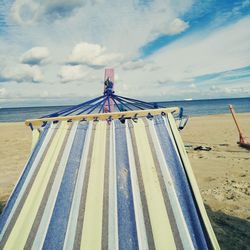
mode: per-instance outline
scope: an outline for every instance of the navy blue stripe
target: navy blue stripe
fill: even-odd
[[[5,207],[3,212],[0,217],[0,234],[8,218],[17,199],[25,181],[32,167],[33,163],[36,158],[43,143],[45,139],[48,132],[48,130],[50,126],[50,124],[47,124],[44,128],[41,134],[40,138],[35,146],[30,158],[15,188]]]
[[[66,233],[71,206],[74,193],[75,186],[80,165],[83,148],[88,127],[88,123],[81,124],[81,122],[78,126],[70,153],[65,170],[53,212],[49,226],[44,243],[43,249],[63,249],[64,241]]]
[[[119,121],[115,121],[115,145],[116,161],[117,195],[118,217],[118,227],[119,249],[121,250],[138,249],[138,242],[137,235],[135,218],[134,209],[134,205],[132,193],[131,180],[129,162],[127,146],[125,126]]]
[[[169,168],[170,173],[174,181],[175,189],[187,224],[195,249],[208,249],[206,239],[201,225],[201,221],[194,202],[194,199],[182,162],[174,147],[174,143],[171,139],[166,126],[162,117],[160,116],[154,117],[154,122],[159,141],[166,161]],[[170,129],[168,122],[167,121],[167,125]]]

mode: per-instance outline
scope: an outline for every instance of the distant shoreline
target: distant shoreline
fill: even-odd
[[[250,98],[234,98],[230,99],[219,99],[197,100],[179,101],[155,102],[155,106],[174,107],[172,106],[184,107],[184,114],[189,116],[196,117],[200,117],[208,115],[225,114],[229,113],[228,105],[231,104],[235,107],[235,111],[238,113],[243,113],[250,112]],[[24,121],[28,119],[32,119],[41,117],[52,113],[57,112],[66,108],[70,106],[43,106],[39,107],[32,107],[0,108],[0,122],[9,122]],[[97,112],[100,110],[96,110],[93,112]]]
[[[152,101],[154,100],[149,100],[146,98],[139,98],[140,100],[145,101],[152,103],[165,103],[184,102],[190,102],[209,101],[228,100],[246,99],[250,99],[250,95],[249,97],[234,97],[230,98],[228,97],[224,98],[220,98],[202,99],[196,99],[190,98],[174,100],[170,100],[166,101],[162,100]],[[62,104],[44,105],[34,105],[15,106],[8,106],[4,107],[0,106],[0,110],[3,109],[13,109],[32,108],[58,108],[56,107],[64,108],[75,105],[79,104],[75,102],[68,102],[68,103],[64,105]],[[89,100],[86,98],[82,98],[82,100],[83,102]]]

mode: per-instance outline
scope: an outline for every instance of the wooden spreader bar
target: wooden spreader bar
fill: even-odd
[[[137,110],[120,112],[102,113],[91,114],[87,114],[72,116],[68,116],[50,117],[46,118],[46,117],[38,119],[29,119],[24,122],[28,126],[38,127],[42,125],[42,124],[46,122],[63,121],[77,121],[88,120],[86,121],[95,120],[102,120],[102,121],[110,119],[114,119],[140,117],[145,117],[149,115],[159,115],[163,113],[171,113],[178,112],[179,108],[177,107],[173,107],[169,108],[151,109],[141,110]]]

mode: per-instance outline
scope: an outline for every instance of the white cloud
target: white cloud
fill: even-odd
[[[150,41],[155,39],[161,35],[175,35],[181,33],[187,29],[189,28],[189,24],[186,22],[185,22],[179,18],[175,18],[171,20],[167,20],[154,28],[151,33],[148,40]]]
[[[12,40],[22,45],[22,43],[26,45],[28,40],[30,44],[40,44],[49,47],[50,51],[58,53],[61,57],[72,48],[74,44],[84,41],[90,44],[96,44],[106,49],[106,54],[97,60],[98,65],[102,64],[108,60],[108,64],[115,59],[119,61],[121,55],[125,56],[128,60],[132,60],[138,57],[138,49],[148,41],[152,31],[158,27],[162,27],[166,30],[169,26],[177,18],[179,14],[190,8],[193,0],[188,0],[173,2],[159,0],[150,2],[149,6],[145,6],[142,2],[131,0],[125,1],[121,0],[117,0],[115,4],[109,4],[105,1],[89,0],[88,1],[76,0],[71,1],[65,0],[38,0],[15,0],[12,9],[15,9],[15,19],[17,23],[22,23],[22,26],[12,32]],[[21,14],[25,3],[28,7],[34,5],[30,11],[30,16],[28,23]],[[26,25],[27,23],[34,25]]]
[[[196,84],[193,83],[188,86],[191,86],[189,87],[193,89],[197,88]]]
[[[115,72],[119,74],[119,80],[115,84],[116,91],[120,94],[144,97],[149,95],[152,99],[157,96],[163,99],[184,96],[186,92],[199,96],[202,92],[202,88],[207,91],[207,95],[211,95],[212,90],[208,89],[213,85],[229,84],[224,79],[204,82],[203,86],[198,82],[190,80],[199,76],[243,67],[250,64],[250,32],[248,28],[250,24],[249,18],[216,30],[200,30],[189,33],[147,58],[140,59],[140,48],[160,34],[175,35],[187,30],[192,23],[184,22],[181,18],[188,11],[194,0],[169,1],[161,0],[150,1],[118,0],[112,5],[103,0],[42,0],[13,0],[11,15],[13,20],[7,19],[9,26],[6,33],[1,33],[0,44],[0,80],[8,93],[12,96],[18,96],[21,92],[23,97],[31,98],[41,96],[51,98],[57,94],[61,97],[84,96],[94,96],[102,92],[103,67],[115,67]],[[51,53],[51,63],[45,64],[48,60],[45,54],[40,54],[33,50],[23,54],[28,49],[38,45],[48,49]],[[241,80],[241,89],[250,82]],[[39,67],[31,67],[34,62],[38,65],[42,65],[43,73]],[[17,65],[18,58],[27,65]],[[40,80],[41,84],[32,84]],[[232,80],[230,85],[237,82]],[[232,91],[231,95],[238,93]],[[224,92],[220,90],[218,95]],[[68,82],[71,84],[60,84]],[[249,0],[245,0],[247,5]]]
[[[150,64],[150,63],[147,59],[147,61],[140,59],[136,61],[129,61],[124,64],[123,67],[124,70],[136,70],[141,69]]]
[[[43,11],[46,15],[47,14],[57,15],[58,17],[63,16],[68,14],[76,8],[81,6],[84,5],[84,1],[80,0],[43,0],[41,4],[42,9],[43,7]]]
[[[46,90],[45,90],[41,92],[40,97],[44,98],[48,98],[49,96],[49,92]]]
[[[37,83],[42,81],[43,79],[43,75],[39,67],[38,66],[22,65],[12,65],[14,66],[9,66],[3,69],[0,73],[0,82],[12,82],[10,81],[17,82],[32,82]]]
[[[122,59],[122,55],[117,53],[108,53],[105,47],[102,46],[97,44],[92,44],[84,42],[77,44],[73,49],[71,54],[69,57],[69,63],[72,64],[85,64],[91,67],[103,67],[106,65],[119,63]]]
[[[66,16],[70,15],[74,9],[83,5],[85,1],[79,0],[42,0],[44,1],[36,0],[15,0],[12,6],[11,11],[11,16],[14,21],[19,24],[24,25],[34,25],[37,21],[41,21],[46,15],[50,19],[59,19]]]
[[[61,80],[61,82],[65,83],[73,81],[81,80],[82,79],[86,76],[87,72],[85,72],[82,66],[78,65],[71,66],[69,65],[67,66],[63,66],[58,74],[58,75]]]
[[[250,26],[250,18],[244,18],[238,22],[222,29],[214,31],[209,34],[205,31],[198,36],[194,34],[175,43],[167,47],[162,49],[152,56],[152,57],[157,65],[161,65],[161,69],[157,71],[158,75],[163,76],[167,76],[180,81],[187,78],[192,78],[196,76],[209,74],[219,72],[230,70],[243,67],[250,65],[250,59],[249,55],[250,49],[250,30],[246,28]]]
[[[7,94],[7,92],[6,88],[0,88],[0,98],[6,98]]]
[[[33,79],[29,78],[30,82],[23,81],[22,84],[9,83],[5,85],[13,98],[20,95],[24,98],[39,97],[45,88],[48,92],[50,97],[58,93],[65,98],[75,96],[93,96],[102,93],[103,66],[115,67],[116,72],[121,76],[117,85],[117,92],[121,86],[127,86],[121,90],[128,94],[135,92],[130,86],[142,78],[138,77],[141,69],[148,71],[159,68],[150,63],[140,68],[141,61],[129,67],[138,67],[131,76],[128,69],[126,74],[121,67],[126,62],[131,62],[138,57],[139,48],[144,45],[153,29],[163,24],[167,24],[178,17],[179,13],[183,13],[192,5],[192,0],[185,0],[177,3],[162,0],[152,1],[149,5],[145,5],[141,2],[132,0],[125,1],[117,0],[115,4],[109,4],[103,0],[90,0],[86,1],[78,0],[13,0],[11,16],[15,23],[11,22],[12,28],[8,29],[8,41],[0,37],[0,56],[9,60],[6,65],[17,65],[16,58],[20,58],[23,52],[28,48],[39,45],[46,47],[53,53],[51,63],[43,66],[44,80],[41,84],[33,84]],[[73,53],[75,46],[82,41],[94,46],[93,56],[86,51],[79,56]],[[59,68],[70,59],[72,65],[63,65],[66,67],[75,66],[72,74],[72,68]],[[89,72],[85,77],[77,66],[82,66],[84,71]],[[146,92],[151,82],[147,85],[147,80],[144,86]],[[17,66],[13,66],[13,71],[21,71],[14,68]],[[62,81],[71,83],[62,85]],[[12,54],[11,60],[8,54]],[[21,77],[16,77],[20,81]]]
[[[210,87],[208,92],[210,93],[208,94],[214,93],[212,94],[222,95],[220,96],[226,95],[230,96],[231,95],[235,95],[247,96],[250,92],[250,87],[242,86],[216,86],[214,85]]]
[[[197,98],[211,98],[231,96],[246,96],[249,83],[249,78],[239,79],[241,78],[229,79],[223,78],[219,79],[202,81],[197,80],[196,77],[232,70],[250,65],[250,30],[246,27],[250,27],[250,18],[248,17],[226,27],[212,31],[204,30],[204,32],[194,33],[181,39],[162,49],[148,58],[144,59],[145,63],[152,62],[155,67],[155,71],[150,71],[145,68],[139,68],[136,70],[125,71],[119,72],[122,80],[128,86],[125,92],[119,84],[116,85],[116,90],[123,94],[130,95],[136,97],[144,97],[148,96],[152,99],[164,99],[168,98],[175,99],[187,98],[185,94],[191,92],[188,97]],[[221,90],[217,91],[210,89],[211,85],[229,87],[229,85],[236,85],[241,87],[236,91],[226,92]]]
[[[19,24],[24,25],[29,25],[33,24],[38,17],[39,11],[39,6],[40,6],[36,1],[28,0],[16,0],[13,4],[11,10],[11,15],[14,21]]]
[[[25,64],[36,65],[43,63],[47,60],[50,54],[49,51],[50,50],[46,47],[33,47],[33,48],[29,50],[22,55],[20,59],[21,62]]]
[[[175,18],[169,25],[168,29],[165,32],[166,34],[171,35],[177,34],[182,32],[186,30],[189,26],[189,24],[178,18]]]

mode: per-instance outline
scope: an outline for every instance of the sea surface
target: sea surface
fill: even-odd
[[[233,105],[237,113],[250,112],[250,97],[247,98],[218,99],[200,100],[173,101],[159,102],[157,103],[163,106],[170,107],[176,106],[184,108],[184,114],[191,116],[201,116],[219,114],[224,114],[229,113],[228,105],[231,104]],[[0,108],[0,122],[15,122],[20,121],[18,122],[24,121],[28,119],[38,118],[60,110],[65,108],[69,106],[49,106],[45,107],[31,107],[9,108]]]

